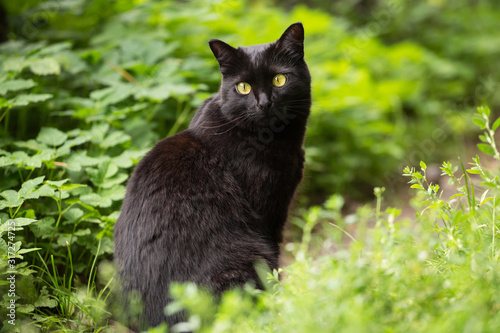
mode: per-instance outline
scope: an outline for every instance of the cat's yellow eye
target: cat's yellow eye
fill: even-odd
[[[274,76],[273,81],[273,85],[276,87],[281,87],[286,83],[287,79],[286,75],[282,74],[278,74]]]
[[[240,94],[246,95],[250,93],[251,92],[251,88],[250,84],[249,84],[245,82],[241,82],[237,84],[237,89]]]

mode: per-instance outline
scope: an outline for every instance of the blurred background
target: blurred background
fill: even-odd
[[[407,165],[417,165],[420,160],[436,162],[464,151],[471,136],[471,112],[476,106],[487,103],[494,109],[498,106],[500,38],[500,2],[492,0],[428,0],[406,1],[389,0],[285,1],[188,1],[106,0],[3,1],[0,27],[2,79],[12,77],[28,79],[35,85],[22,93],[45,95],[47,100],[31,100],[15,105],[3,119],[3,138],[19,140],[34,138],[42,126],[55,127],[65,132],[77,128],[87,129],[98,123],[105,123],[122,134],[116,150],[149,148],[157,140],[186,128],[193,113],[203,100],[217,91],[220,78],[216,63],[207,45],[208,39],[219,38],[236,46],[275,41],[288,25],[297,21],[303,22],[306,32],[306,56],[313,78],[313,110],[307,135],[307,178],[302,190],[304,204],[321,202],[331,193],[340,193],[358,201],[371,198],[373,186],[384,186],[397,191],[401,182],[401,169]],[[4,88],[2,98],[8,100],[18,94],[19,90]]]
[[[312,230],[315,210],[307,217],[309,207],[325,203],[327,221],[354,225],[356,221],[373,220],[373,210],[362,210],[375,202],[374,187],[385,187],[386,203],[401,207],[404,216],[414,216],[410,208],[407,181],[402,175],[405,166],[419,167],[421,159],[427,163],[427,179],[439,184],[441,162],[461,156],[464,161],[475,155],[477,125],[484,125],[484,120],[473,116],[477,106],[489,105],[493,116],[498,116],[500,104],[500,2],[496,0],[307,0],[244,1],[226,0],[166,1],[140,0],[0,0],[0,198],[0,223],[16,218],[17,223],[17,249],[25,267],[16,283],[22,302],[19,312],[33,314],[41,308],[57,309],[42,280],[53,276],[55,295],[61,291],[57,282],[63,280],[71,295],[73,279],[78,286],[96,280],[95,262],[111,258],[113,251],[113,226],[119,214],[127,180],[135,164],[160,139],[185,129],[198,106],[218,90],[221,76],[216,62],[208,46],[208,39],[217,38],[236,46],[274,42],[291,23],[302,21],[306,31],[305,54],[312,76],[313,104],[306,139],[306,175],[299,191],[296,216],[306,213],[305,218],[293,218],[289,226],[286,249],[289,253],[305,229]],[[347,238],[342,232],[325,246],[329,251]],[[60,310],[70,318],[75,308],[69,306]],[[381,192],[379,188],[376,212],[380,212]],[[52,264],[51,273],[43,269],[50,258]],[[7,244],[0,238],[0,248],[7,252]],[[96,307],[91,299],[89,309]]]
[[[332,193],[339,193],[355,201],[371,199],[373,186],[384,186],[397,192],[402,184],[401,172],[405,165],[418,165],[419,161],[437,162],[465,151],[472,137],[471,112],[476,106],[488,103],[494,111],[498,106],[500,38],[500,2],[492,0],[433,0],[399,1],[395,0],[223,1],[74,0],[38,1],[2,1],[0,26],[2,81],[12,78],[29,80],[28,89],[2,88],[2,140],[25,140],[35,138],[41,127],[55,127],[64,132],[106,124],[119,140],[106,149],[115,156],[125,150],[147,149],[157,140],[186,128],[193,113],[202,101],[217,91],[220,78],[216,63],[207,45],[208,39],[219,38],[236,46],[275,41],[288,25],[297,21],[303,22],[306,32],[306,56],[313,78],[313,108],[307,135],[307,173],[300,201],[305,204],[321,202]],[[18,99],[5,115],[6,106],[16,95]],[[19,93],[30,96],[27,100],[19,101]]]

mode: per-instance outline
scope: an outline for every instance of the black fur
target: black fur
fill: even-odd
[[[166,321],[171,325],[181,320],[181,316],[165,317],[164,308],[169,301],[169,286],[172,281],[191,281],[207,287],[217,295],[228,289],[253,281],[259,286],[259,280],[253,263],[263,259],[272,270],[278,268],[279,245],[290,204],[303,173],[304,157],[302,146],[311,103],[310,76],[304,57],[303,45],[304,33],[302,24],[297,23],[290,26],[277,42],[235,49],[221,41],[211,40],[209,44],[220,65],[223,77],[220,91],[204,103],[196,113],[188,129],[161,141],[138,164],[129,182],[121,213],[115,227],[115,259],[126,290],[137,290],[142,297],[144,304],[143,318],[148,325],[154,326]],[[272,78],[279,73],[287,75],[287,83],[279,88],[272,85]],[[242,95],[237,92],[236,85],[243,81],[253,86],[250,94]]]

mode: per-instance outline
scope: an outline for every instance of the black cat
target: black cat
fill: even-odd
[[[166,317],[163,309],[169,301],[169,286],[172,281],[190,281],[209,288],[218,296],[226,290],[250,281],[261,286],[253,264],[261,259],[272,269],[278,268],[279,245],[291,201],[303,174],[304,154],[302,148],[311,101],[310,77],[303,50],[304,31],[301,23],[295,23],[289,27],[277,42],[235,49],[220,40],[211,40],[209,44],[220,66],[222,81],[219,93],[207,100],[196,113],[188,129],[161,141],[142,159],[128,183],[126,195],[120,216],[115,227],[115,259],[126,290],[137,290],[144,303],[143,319],[147,325],[155,326],[165,321],[171,325],[184,318],[180,315]]]

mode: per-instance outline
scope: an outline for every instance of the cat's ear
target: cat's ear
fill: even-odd
[[[209,45],[215,57],[219,63],[221,71],[224,75],[224,71],[229,68],[236,57],[237,50],[231,46],[224,42],[216,39],[209,40]]]
[[[304,29],[302,23],[298,22],[289,26],[279,39],[277,40],[276,45],[277,49],[285,52],[295,56],[304,57]]]

